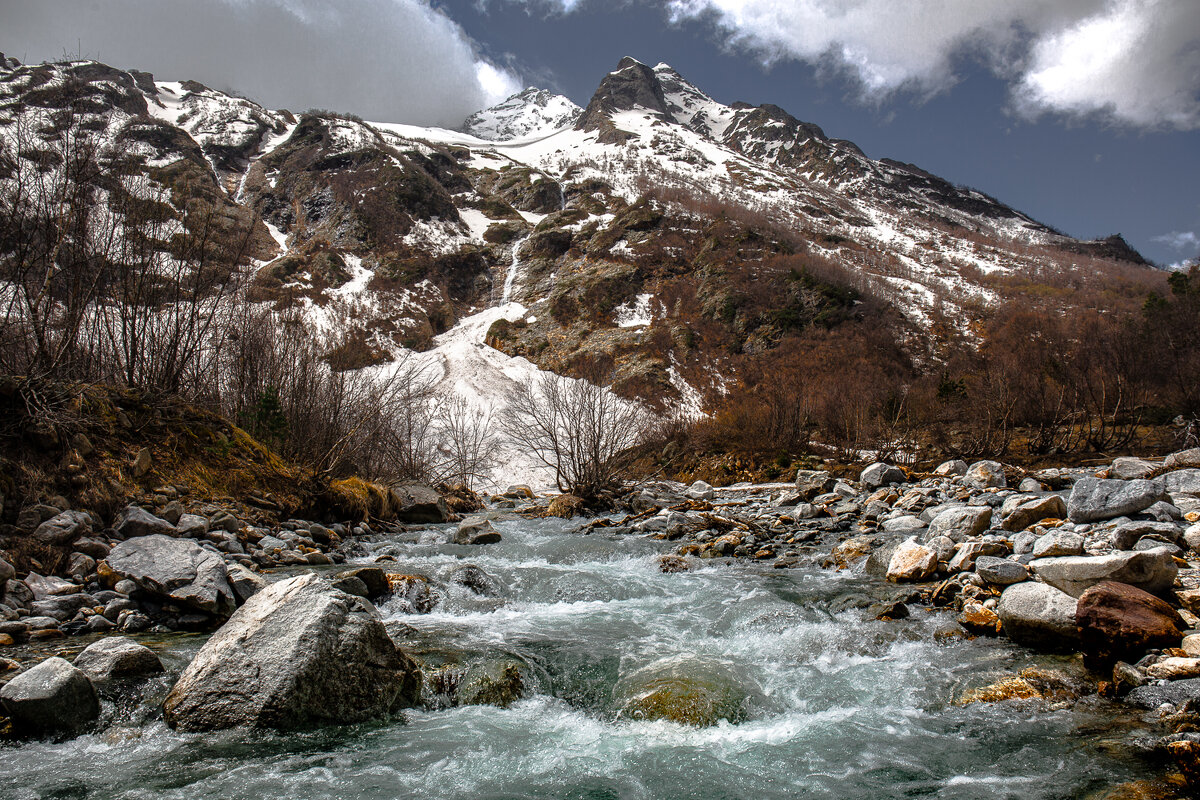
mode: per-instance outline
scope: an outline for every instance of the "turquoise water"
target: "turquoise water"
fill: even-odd
[[[380,606],[395,636],[430,664],[454,663],[462,673],[481,663],[518,663],[528,694],[508,708],[473,706],[416,710],[390,722],[283,735],[239,731],[200,735],[172,733],[153,712],[169,681],[150,686],[147,703],[107,709],[113,721],[105,731],[61,743],[33,743],[0,748],[0,798],[450,798],[1074,798],[1148,774],[1149,766],[1127,754],[1130,734],[1101,701],[1081,703],[1071,710],[1005,705],[957,707],[951,702],[965,690],[1035,662],[1031,655],[1000,641],[939,640],[935,633],[955,628],[951,617],[915,609],[911,620],[877,623],[861,608],[878,585],[852,574],[709,563],[692,573],[661,574],[655,561],[664,544],[638,538],[573,535],[565,522],[498,521],[505,541],[481,549],[440,544],[435,533],[416,543],[384,543],[376,547],[395,556],[398,570],[431,576],[442,599],[432,614],[406,615],[394,603]],[[621,710],[630,680],[664,667],[723,680],[742,698],[740,721],[701,728],[632,718]],[[467,558],[496,580],[498,597],[484,597],[446,580]],[[202,641],[193,637],[155,641],[172,668],[180,669]]]

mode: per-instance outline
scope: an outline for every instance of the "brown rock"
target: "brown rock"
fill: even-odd
[[[690,570],[690,564],[686,558],[678,555],[673,555],[667,554],[659,557],[658,564],[660,572],[665,573],[676,573],[685,572]]]
[[[1009,676],[989,685],[968,691],[957,701],[957,705],[966,705],[979,702],[986,703],[994,703],[1012,700],[1020,700],[1041,699],[1042,695],[1030,682],[1023,678],[1014,676]]]
[[[1079,628],[1085,658],[1095,664],[1106,664],[1118,660],[1135,662],[1148,650],[1179,646],[1182,638],[1181,630],[1186,626],[1178,613],[1163,601],[1140,589],[1129,585],[1106,581],[1092,586],[1079,598],[1076,609],[1076,623]]]
[[[969,601],[964,604],[962,612],[958,618],[958,622],[971,633],[992,636],[998,635],[1001,627],[1001,621],[998,615],[992,610],[977,602]]]
[[[567,519],[580,515],[583,511],[585,506],[585,502],[582,498],[572,495],[560,495],[551,501],[546,511],[547,515]]]
[[[420,575],[407,575],[387,574],[387,580],[393,597],[401,599],[408,613],[428,613],[440,601],[440,596],[433,590],[427,577]]]
[[[1168,744],[1167,751],[1179,768],[1188,787],[1194,789],[1200,789],[1200,743],[1189,741],[1178,741]]]
[[[887,579],[898,582],[909,581],[921,581],[932,575],[937,570],[937,557],[934,551],[913,541],[901,543],[894,552],[888,566],[887,573]]]
[[[141,478],[147,475],[151,471],[153,464],[152,456],[148,448],[141,448],[133,460],[131,466],[133,473],[136,478]]]
[[[1160,679],[1175,680],[1200,677],[1200,658],[1178,657],[1167,657],[1145,668],[1146,675],[1153,679]]]

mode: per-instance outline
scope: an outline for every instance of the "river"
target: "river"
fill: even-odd
[[[503,542],[479,548],[441,544],[438,532],[372,544],[375,554],[392,553],[397,571],[430,575],[442,599],[430,614],[406,614],[397,600],[380,606],[393,634],[429,663],[504,659],[521,665],[529,692],[509,707],[469,706],[408,711],[404,719],[285,735],[233,731],[216,734],[181,734],[168,730],[153,710],[170,681],[150,685],[147,703],[108,704],[108,729],[61,743],[30,743],[0,748],[0,798],[534,798],[1078,798],[1123,781],[1149,776],[1150,766],[1128,755],[1129,726],[1115,723],[1112,707],[1086,701],[1069,710],[1008,704],[955,706],[962,692],[1032,663],[1051,664],[1003,641],[937,635],[956,629],[952,616],[915,609],[911,619],[881,623],[868,615],[861,599],[879,588],[869,578],[805,567],[781,571],[749,564],[706,563],[690,573],[662,574],[655,558],[670,545],[636,536],[577,535],[569,522],[498,520]],[[694,669],[733,685],[740,700],[738,720],[704,728],[632,718],[620,701],[630,677],[658,669]],[[177,672],[203,642],[201,636],[144,637]],[[467,558],[495,579],[497,597],[486,597],[444,579]],[[59,646],[80,649],[87,641],[65,640]]]

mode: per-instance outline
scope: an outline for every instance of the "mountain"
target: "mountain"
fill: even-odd
[[[65,130],[83,132],[97,143],[100,165],[113,175],[137,175],[170,195],[170,216],[186,228],[199,208],[232,231],[245,223],[247,248],[238,264],[250,301],[297,308],[337,347],[339,368],[384,368],[406,350],[420,350],[445,389],[484,407],[519,376],[540,368],[579,376],[603,368],[618,392],[661,406],[699,408],[703,395],[731,379],[741,358],[769,351],[799,331],[861,318],[868,312],[917,358],[936,358],[939,335],[968,335],[981,312],[1005,300],[1064,303],[1063,283],[1092,281],[1112,271],[1145,268],[1140,256],[1118,237],[1092,242],[1072,239],[974,189],[958,187],[912,165],[876,158],[773,105],[719,104],[665,63],[650,67],[627,57],[602,80],[585,110],[543,90],[529,89],[465,121],[463,132],[368,121],[328,112],[272,110],[192,81],[174,83],[92,62],[0,67],[0,109],[7,131],[23,131],[5,181],[54,169]],[[470,362],[492,377],[464,381],[463,355],[485,345],[499,352]]]
[[[497,105],[471,115],[464,123],[462,131],[481,139],[493,141],[504,141],[546,134],[575,125],[583,111],[569,99],[542,89],[530,87]]]

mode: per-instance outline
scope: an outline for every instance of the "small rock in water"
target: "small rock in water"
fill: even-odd
[[[440,596],[433,589],[428,578],[422,575],[404,575],[388,574],[388,580],[392,597],[400,602],[406,612],[422,614],[431,611],[440,600]]]
[[[148,648],[124,637],[106,637],[95,642],[83,650],[73,661],[74,666],[84,672],[92,681],[101,682],[114,679],[136,677],[163,672],[164,668],[158,657]]]
[[[1015,676],[1009,676],[990,685],[967,691],[957,702],[958,705],[968,705],[974,703],[995,703],[1013,700],[1028,700],[1041,699],[1042,695],[1030,682],[1023,678]]]
[[[975,601],[968,601],[963,604],[963,609],[958,618],[958,622],[971,633],[995,636],[999,634],[1001,627],[1001,621],[999,617],[994,611]]]
[[[495,530],[490,520],[482,517],[474,517],[463,521],[458,527],[453,538],[453,543],[461,545],[480,545],[496,543],[500,542],[502,538],[499,532]]]
[[[99,699],[91,682],[85,674],[62,658],[51,657],[9,681],[0,691],[0,702],[18,729],[36,734],[74,731],[98,718],[100,711]]]
[[[690,570],[690,563],[687,558],[679,555],[666,554],[658,557],[658,567],[660,572],[665,573],[675,573],[686,572]]]
[[[710,500],[717,496],[711,485],[701,480],[697,480],[687,489],[685,493],[687,497],[697,500]]]

